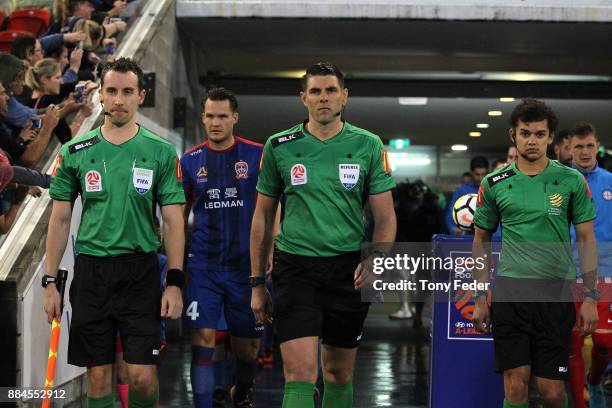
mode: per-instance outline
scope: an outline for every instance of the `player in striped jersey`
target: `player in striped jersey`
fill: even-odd
[[[263,327],[256,324],[250,305],[251,299],[251,289],[249,285],[250,263],[249,249],[250,229],[256,198],[256,186],[262,149],[262,145],[233,135],[233,129],[238,120],[238,105],[234,94],[222,88],[209,90],[204,102],[203,122],[208,140],[185,153],[181,159],[187,202],[184,215],[187,220],[192,209],[194,214],[194,226],[188,258],[187,319],[193,329],[191,375],[195,407],[211,408],[214,383],[212,358],[215,345],[215,332],[223,305],[234,355],[236,359],[234,369],[235,384],[231,391],[234,407],[253,407],[249,394],[253,384],[256,359]]]

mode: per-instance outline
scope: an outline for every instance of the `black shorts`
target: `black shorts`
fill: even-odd
[[[157,363],[160,346],[160,308],[161,300],[159,264],[155,253],[139,253],[104,258],[80,254],[76,259],[74,276],[69,292],[73,316],[71,322],[68,352],[68,362],[73,365],[88,367],[113,363],[115,359],[115,337],[119,331],[123,345],[124,359],[127,363],[152,365]]]
[[[522,302],[497,302],[493,301],[491,309],[491,316],[495,353],[495,371],[499,372],[525,365],[529,365],[533,374],[539,377],[556,380],[568,380],[569,358],[571,347],[571,334],[575,319],[575,312],[573,303],[567,302],[544,303]]]
[[[273,270],[272,275],[275,303],[274,323],[279,342],[311,336],[321,337],[323,344],[336,347],[347,348],[356,348],[361,339],[364,322],[368,312],[369,304],[361,301],[361,292],[354,288],[354,272],[360,261],[361,252],[354,252],[332,257],[308,257],[279,252],[278,263]]]

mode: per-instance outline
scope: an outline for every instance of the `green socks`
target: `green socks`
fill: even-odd
[[[347,384],[334,384],[324,379],[323,408],[353,408],[353,387],[352,378]]]
[[[525,403],[515,404],[511,403],[504,399],[503,406],[503,408],[527,408],[529,407],[529,403],[528,401],[524,402]]]
[[[114,408],[115,406],[115,402],[114,398],[112,394],[111,394],[104,397],[99,398],[87,397],[87,408]]]
[[[282,408],[314,408],[314,401],[313,397],[314,385],[309,383],[301,382],[285,382],[285,390]],[[352,380],[345,384],[333,384],[324,379],[323,408],[353,408],[353,387]]]
[[[313,384],[302,382],[285,382],[284,396],[282,408],[314,408],[314,400],[313,396],[314,388]]]
[[[154,393],[149,396],[144,397],[139,394],[135,392],[130,388],[128,392],[128,406],[131,408],[155,408],[157,404],[159,395],[159,388],[156,389]]]

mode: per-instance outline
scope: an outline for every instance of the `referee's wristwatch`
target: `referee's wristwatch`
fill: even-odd
[[[45,288],[51,283],[57,284],[57,282],[58,278],[50,275],[44,275],[42,278],[41,284],[43,288]]]
[[[596,302],[598,302],[601,298],[601,292],[596,289],[592,289],[594,290],[586,291],[583,294],[583,300],[586,300],[586,298],[589,298]]]
[[[265,285],[266,281],[266,278],[262,276],[249,276],[249,283],[252,288],[262,285]]]

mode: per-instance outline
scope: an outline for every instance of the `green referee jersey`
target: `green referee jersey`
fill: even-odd
[[[285,214],[276,243],[281,251],[297,255],[326,257],[359,250],[364,237],[363,206],[368,195],[383,193],[395,187],[386,152],[379,137],[365,130],[344,122],[341,132],[328,140],[322,141],[309,134],[303,123],[270,137],[264,147],[257,190],[264,195],[276,197],[285,194]]]
[[[114,145],[105,139],[99,128],[65,144],[57,157],[52,176],[50,195],[54,200],[73,201],[79,193],[82,197],[83,209],[75,247],[76,252],[96,256],[112,256],[136,252],[153,252],[161,245],[154,223],[156,205],[184,204],[185,200],[178,157],[172,145],[140,126],[137,135],[120,145]]]
[[[502,252],[498,272],[499,276],[519,278],[548,278],[575,279],[576,275],[571,253],[570,238],[570,224],[579,224],[595,219],[595,210],[587,183],[584,178],[578,171],[550,159],[548,165],[541,173],[535,176],[524,175],[513,163],[488,175],[481,183],[474,222],[478,227],[494,232],[500,222],[502,227]]]

